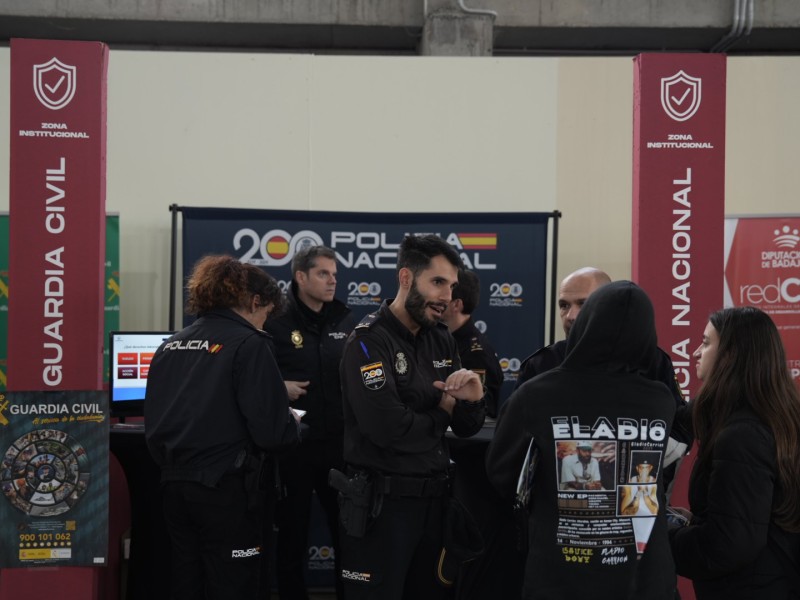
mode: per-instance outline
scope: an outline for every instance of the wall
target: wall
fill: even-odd
[[[108,211],[121,214],[121,327],[135,329],[161,328],[167,325],[170,227],[169,205],[360,211],[562,211],[558,277],[588,263],[604,268],[615,278],[630,277],[633,64],[631,58],[502,58],[354,57],[273,54],[168,52],[112,50],[108,78]],[[747,57],[728,59],[727,213],[796,213],[799,170],[795,166],[800,136],[800,57]],[[8,93],[0,93],[0,211],[8,210]],[[0,90],[8,88],[10,51],[0,47]]]

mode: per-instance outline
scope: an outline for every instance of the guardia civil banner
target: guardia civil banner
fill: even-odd
[[[103,382],[106,386],[109,381],[109,332],[119,330],[120,316],[120,262],[119,241],[120,225],[118,215],[107,215],[106,222],[105,264],[104,305],[103,372]]]
[[[767,216],[729,217],[725,221],[725,307],[754,306],[768,313],[778,329],[786,351],[788,365],[796,383],[800,386],[800,215],[794,216]]]
[[[9,296],[8,279],[8,236],[8,232],[9,224],[7,215],[0,215],[0,391],[6,390],[7,374],[7,342],[8,320],[8,300]]]
[[[498,352],[505,380],[500,399],[505,399],[514,387],[522,359],[544,345],[544,330],[546,291],[547,229],[552,213],[365,213],[293,211],[181,207],[183,218],[183,273],[188,274],[195,262],[207,253],[231,254],[243,261],[260,266],[276,278],[285,290],[291,280],[291,261],[297,249],[310,245],[323,244],[336,251],[338,266],[337,297],[350,307],[357,318],[375,311],[383,300],[396,293],[396,252],[404,236],[410,233],[436,233],[458,250],[467,268],[477,272],[481,282],[481,299],[474,316],[477,326],[484,331]]]
[[[119,330],[120,286],[119,225],[119,215],[108,214],[106,220],[105,263],[104,327],[103,364],[107,366],[103,370],[104,384],[108,384],[108,350],[107,345],[109,331]],[[0,391],[6,390],[7,364],[7,336],[9,283],[8,272],[8,233],[9,221],[7,213],[1,213],[0,218]]]
[[[9,297],[8,346],[8,388],[14,390],[98,390],[102,388],[102,303],[106,178],[106,80],[109,50],[103,43],[28,39],[12,39],[10,79],[10,182],[9,205],[14,224],[10,231],[9,273],[15,288]]]

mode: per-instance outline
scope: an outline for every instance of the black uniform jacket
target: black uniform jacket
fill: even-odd
[[[530,544],[526,564],[524,598],[640,598],[672,600],[676,582],[667,536],[664,493],[661,467],[676,406],[666,387],[645,377],[639,373],[657,347],[652,304],[642,290],[630,282],[620,281],[602,287],[589,297],[572,328],[567,345],[567,357],[561,365],[529,381],[514,392],[502,407],[495,434],[487,453],[487,476],[504,497],[514,497],[521,466],[531,439],[538,463],[533,476],[528,524]],[[578,454],[578,444],[590,443],[593,458],[600,462],[601,486],[572,490],[562,480],[562,460]],[[652,463],[654,482],[641,486],[636,481],[635,465],[645,461]],[[658,500],[650,504],[644,501],[643,493]],[[633,505],[626,500],[641,496]]]
[[[800,534],[787,532],[772,521],[772,507],[781,501],[782,492],[777,478],[775,441],[771,432],[755,414],[746,409],[733,414],[715,441],[710,467],[694,468],[690,479],[689,498],[693,517],[689,526],[670,531],[672,549],[678,573],[692,579],[698,600],[715,599],[777,599],[800,598]]]
[[[330,439],[341,438],[343,434],[342,404],[339,365],[346,340],[355,325],[350,309],[337,300],[324,304],[320,313],[315,313],[298,299],[296,293],[296,284],[293,280],[288,296],[288,310],[278,317],[267,321],[264,328],[272,337],[276,360],[284,380],[297,381],[310,381],[305,394],[291,403],[292,407],[308,411],[301,422],[309,428],[303,432],[304,439]]]
[[[484,400],[486,404],[486,411],[489,416],[496,417],[500,396],[500,392],[503,381],[503,372],[496,354],[487,337],[476,328],[474,322],[471,317],[464,325],[452,333],[457,345],[461,361],[462,367],[472,370],[480,375],[485,388]]]
[[[287,393],[271,351],[268,336],[231,310],[214,310],[202,315],[193,323],[164,342],[155,353],[149,372],[145,403],[145,425],[147,445],[155,461],[161,468],[163,480],[197,481],[209,486],[215,485],[223,474],[233,468],[241,450],[256,447],[270,452],[292,447],[298,441],[298,427],[290,413]]]
[[[384,473],[414,476],[428,476],[445,472],[449,464],[449,450],[444,436],[449,424],[457,436],[468,437],[480,430],[485,418],[485,406],[483,401],[475,403],[457,401],[452,417],[438,405],[443,394],[432,385],[434,381],[442,381],[461,366],[455,342],[443,324],[421,329],[415,336],[390,312],[388,299],[376,312],[366,316],[356,327],[348,340],[341,365],[342,386],[344,401],[345,433],[344,458],[348,464],[373,469]]]

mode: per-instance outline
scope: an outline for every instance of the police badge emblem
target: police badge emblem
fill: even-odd
[[[303,347],[303,336],[299,330],[293,330],[291,334],[290,338],[296,349],[299,349]]]
[[[400,375],[405,375],[408,371],[408,363],[404,353],[399,351],[396,356],[395,365],[395,371]]]

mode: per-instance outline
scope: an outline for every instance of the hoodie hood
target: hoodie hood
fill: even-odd
[[[600,287],[588,297],[571,329],[567,342],[566,355],[563,366],[567,368],[591,368],[613,372],[622,371],[628,372],[645,371],[651,363],[657,344],[653,306],[645,292],[631,281],[618,281]]]

